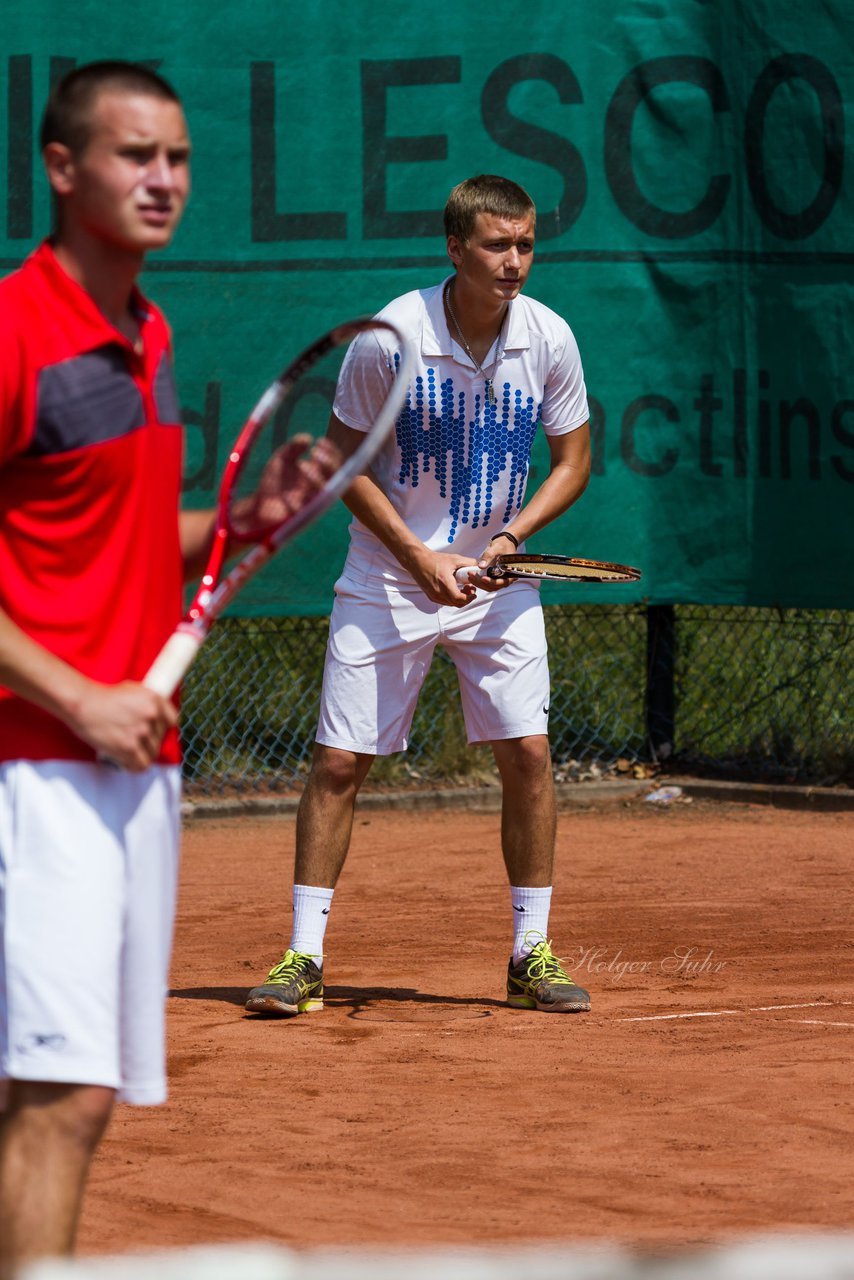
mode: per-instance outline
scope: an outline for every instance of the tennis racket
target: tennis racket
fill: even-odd
[[[315,341],[290,363],[258,400],[230,452],[221,478],[212,548],[197,591],[187,613],[145,675],[143,684],[166,697],[171,696],[191,665],[215,621],[249,579],[304,527],[327,510],[368,467],[384,442],[403,403],[412,362],[400,334],[390,323],[373,319],[357,319],[340,324]],[[371,427],[348,457],[326,435],[338,372],[348,344],[360,334],[383,330],[394,338],[397,355],[387,395]],[[222,576],[230,544],[249,546],[233,567]]]
[[[511,577],[570,582],[592,582],[609,583],[638,581],[642,575],[640,569],[620,564],[558,555],[517,553],[497,557],[485,570],[485,576],[491,578]],[[457,579],[462,582],[479,572],[473,567],[463,567],[455,572]]]

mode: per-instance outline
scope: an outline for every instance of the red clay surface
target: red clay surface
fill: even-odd
[[[79,1242],[82,1253],[265,1238],[294,1247],[552,1243],[606,1239],[643,1247],[702,1243],[771,1230],[850,1227],[854,1155],[850,1103],[854,1021],[850,882],[854,818],[705,803],[659,809],[640,802],[561,815],[552,930],[555,948],[594,999],[590,1014],[556,1016],[512,1010],[501,1002],[511,923],[495,814],[363,812],[327,932],[327,1007],[319,1014],[278,1022],[245,1016],[241,1002],[288,942],[294,823],[288,818],[205,820],[188,824],[169,1014],[171,1101],[160,1109],[119,1108],[93,1170]]]

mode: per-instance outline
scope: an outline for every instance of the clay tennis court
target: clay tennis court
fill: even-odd
[[[768,1230],[848,1227],[854,1157],[848,1089],[854,1040],[850,874],[854,817],[700,801],[660,809],[639,800],[561,813],[552,935],[571,972],[594,996],[590,1014],[554,1016],[511,1010],[501,1002],[511,913],[498,851],[499,817],[492,813],[369,811],[357,815],[353,848],[337,894],[327,938],[327,1006],[322,1014],[269,1022],[243,1014],[243,997],[288,943],[294,823],[289,817],[188,822],[169,1015],[171,1101],[159,1110],[120,1108],[94,1167],[79,1243],[81,1253],[264,1238],[299,1248],[581,1241],[604,1238],[645,1248],[715,1241]]]

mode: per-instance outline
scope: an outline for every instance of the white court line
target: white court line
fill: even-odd
[[[834,1027],[854,1027],[854,1023],[830,1021],[815,1019],[800,1019],[796,1020],[791,1020],[801,1024]]]
[[[639,1022],[707,1017],[729,1016],[749,1012],[785,1010],[809,1008],[832,1008],[851,1005],[851,1001],[828,1002],[824,1001],[818,1001],[798,1004],[792,1004],[750,1007],[746,1010],[734,1010],[728,1009],[713,1011],[701,1011],[660,1015],[652,1015],[636,1016],[617,1019],[626,1022]],[[822,1022],[822,1025],[834,1025]],[[841,1025],[853,1025],[851,1024],[837,1024]]]
[[[794,1004],[750,1007],[750,1011],[766,1011],[819,1007],[831,1008],[850,1005],[853,1002],[847,1001],[830,1002],[826,1001],[818,1001],[799,1004]]]
[[[709,1011],[682,1013],[663,1015],[649,1015],[636,1017],[622,1018],[618,1020],[629,1022],[682,1019],[688,1018],[713,1017],[742,1014],[744,1010],[721,1010],[717,1011]]]

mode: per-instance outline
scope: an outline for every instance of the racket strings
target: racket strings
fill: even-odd
[[[503,556],[495,563],[513,577],[525,577],[582,582],[622,582],[636,580],[640,575],[638,571],[627,566],[555,556],[524,555],[519,557]]]
[[[341,465],[343,455],[327,437],[316,439],[301,433],[273,450],[258,472],[259,459],[263,459],[263,435],[251,446],[252,466],[248,450],[240,460],[240,471],[232,491],[227,511],[228,528],[234,536],[245,541],[257,541],[289,521],[313,498],[321,492]]]
[[[625,581],[626,574],[588,567],[568,566],[550,564],[530,565],[518,565],[512,564],[508,566],[514,573],[520,576],[559,578],[578,581]]]
[[[412,368],[412,356],[398,330],[383,320],[361,318],[338,325],[309,346],[281,372],[256,403],[227,458],[219,485],[216,528],[207,564],[187,615],[164,645],[144,679],[146,684],[168,698],[186,673],[211,626],[256,572],[283,546],[331,506],[370,465],[387,438],[402,407]],[[327,437],[336,421],[332,412],[338,374],[347,346],[356,336],[383,330],[390,341],[398,371],[367,429],[349,440]],[[227,557],[239,550],[239,557],[221,578]]]

